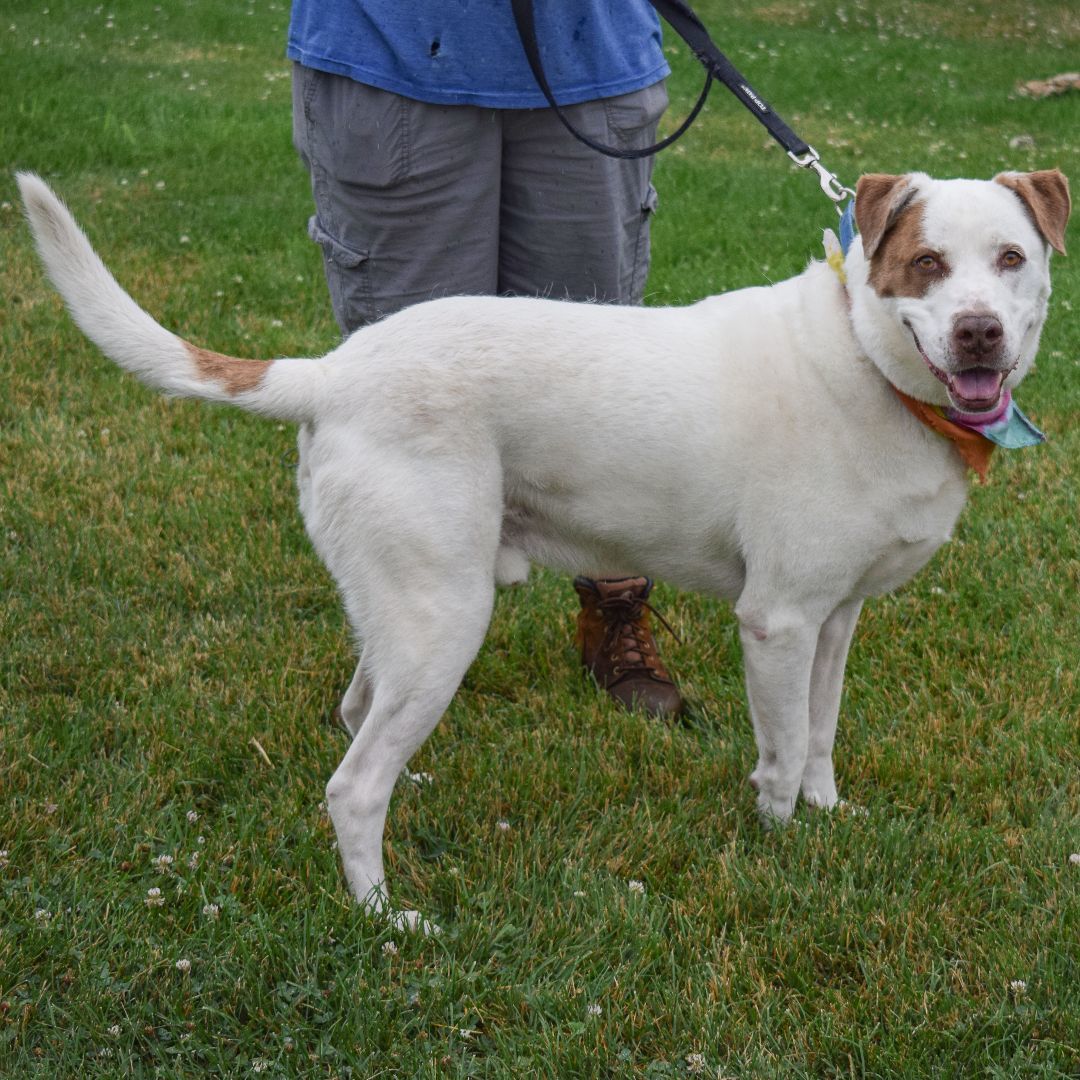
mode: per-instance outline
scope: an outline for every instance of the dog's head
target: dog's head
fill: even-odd
[[[857,184],[855,214],[862,242],[849,255],[853,323],[861,344],[892,384],[918,399],[972,413],[990,413],[1000,404],[1004,390],[1021,382],[1035,356],[1050,294],[1049,264],[1051,249],[1065,253],[1064,234],[1071,206],[1067,180],[1058,170],[1027,173],[1003,173],[992,181],[934,180],[924,174],[863,176]]]

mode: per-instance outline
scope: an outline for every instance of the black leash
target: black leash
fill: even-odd
[[[670,145],[685,133],[703,108],[714,79],[721,81],[767,130],[798,166],[812,169],[818,174],[823,192],[837,205],[853,194],[822,166],[817,152],[794,132],[753,88],[716,45],[696,13],[682,0],[650,0],[653,6],[686,43],[706,71],[705,86],[688,117],[673,134],[652,146],[642,149],[624,149],[596,142],[575,128],[556,101],[545,74],[536,34],[532,0],[510,0],[520,39],[532,72],[545,98],[562,123],[575,138],[596,151],[614,158],[635,159],[651,156]]]

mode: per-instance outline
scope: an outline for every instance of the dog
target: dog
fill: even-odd
[[[913,416],[912,403],[953,408],[974,417],[994,415],[1032,366],[1048,308],[1051,250],[1062,252],[1071,199],[1064,175],[1050,171],[1002,174],[989,181],[932,179],[924,174],[863,176],[856,189],[857,237],[838,276],[825,261],[780,284],[734,291],[679,308],[634,308],[530,298],[456,297],[424,303],[363,328],[322,358],[236,359],[196,347],[158,325],[114,281],[64,206],[38,177],[19,175],[23,201],[44,265],[79,326],[116,363],[168,394],[226,403],[299,425],[299,501],[309,538],[336,581],[362,650],[339,712],[353,739],[325,792],[348,882],[358,899],[407,926],[426,926],[415,912],[390,909],[381,856],[384,821],[395,779],[441,717],[486,636],[496,584],[522,580],[532,562],[590,575],[645,575],[733,601],[743,648],[747,694],[759,758],[750,779],[766,823],[787,821],[800,794],[809,806],[831,808],[838,800],[832,757],[847,652],[862,603],[906,583],[948,539],[968,494],[966,467],[954,444]]]

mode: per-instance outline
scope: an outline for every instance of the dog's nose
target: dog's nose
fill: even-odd
[[[1004,341],[1004,331],[1000,320],[996,316],[985,314],[970,314],[957,317],[954,323],[952,336],[954,352],[958,359],[971,363],[981,364],[995,359],[1002,353]]]

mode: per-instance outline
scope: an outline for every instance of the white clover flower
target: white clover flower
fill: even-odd
[[[119,1037],[121,1033],[121,1028],[119,1024],[114,1024],[108,1028],[108,1034],[113,1037]]]
[[[432,774],[428,772],[407,772],[407,776],[410,781],[418,785],[432,784],[435,779]]]
[[[220,909],[218,905],[213,903],[207,903],[202,910],[203,915],[212,920],[218,920],[220,913]]]
[[[196,851],[192,853],[187,862],[188,867],[193,870],[198,868],[200,852]]]
[[[391,956],[398,954],[398,946],[392,941],[388,941],[383,944],[381,951],[384,955]]]
[[[183,974],[187,974],[191,968],[191,961],[185,958],[181,958],[175,962],[175,968]]]
[[[691,1074],[699,1074],[704,1073],[706,1066],[706,1061],[704,1055],[700,1053],[693,1053],[686,1055],[685,1061],[687,1072]]]
[[[6,848],[0,851],[0,869],[6,868],[9,862],[9,852]]]
[[[155,906],[164,906],[165,899],[160,888],[155,887],[148,890],[145,902],[148,907]]]
[[[199,819],[199,814],[194,810],[189,810],[186,815],[187,822],[194,825]],[[182,238],[182,242],[186,240],[186,238]]]
[[[174,861],[173,855],[163,854],[158,856],[153,860],[153,864],[158,873],[166,873],[172,865]]]
[[[251,1067],[253,1072],[258,1073],[262,1073],[269,1066],[269,1062],[265,1059],[253,1059]]]
[[[586,1010],[586,1014],[591,1017],[601,1016],[602,1008],[598,1003],[592,1003],[587,1006]]]
[[[1018,979],[1010,981],[1009,986],[1010,991],[1017,997],[1021,996],[1027,991],[1027,983],[1023,980]]]
[[[34,916],[35,920],[41,923],[46,923],[51,919],[52,914],[48,909],[42,908],[35,909]]]
[[[505,832],[509,831],[511,827],[509,822],[504,819],[497,821],[496,826],[499,831]]]
[[[634,879],[629,881],[628,886],[630,892],[637,894],[644,894],[645,890],[645,886],[642,881]]]
[[[1080,866],[1080,852],[1075,852],[1070,854],[1068,860],[1070,864],[1076,866]]]

